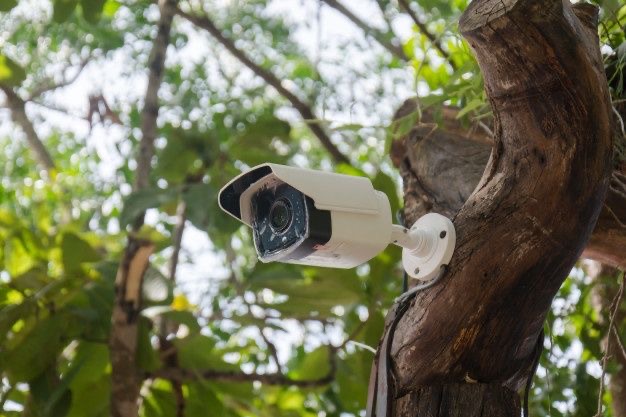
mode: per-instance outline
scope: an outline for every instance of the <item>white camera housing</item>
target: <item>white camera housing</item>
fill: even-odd
[[[255,167],[233,179],[219,191],[219,205],[223,210],[253,229],[255,246],[260,260],[264,262],[276,261],[325,267],[352,268],[370,260],[382,251],[390,243],[395,243],[405,248],[403,252],[403,264],[409,276],[422,280],[428,280],[436,274],[442,264],[449,262],[454,249],[455,237],[453,224],[445,217],[433,213],[423,216],[411,230],[393,224],[390,204],[386,195],[374,189],[370,180],[366,178],[266,163]]]

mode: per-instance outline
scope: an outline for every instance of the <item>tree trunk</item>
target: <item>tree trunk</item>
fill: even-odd
[[[413,219],[432,211],[452,217],[459,211],[479,182],[490,155],[493,139],[475,126],[468,128],[461,125],[456,118],[459,109],[444,108],[439,127],[433,131],[432,123],[436,121],[430,112],[424,112],[422,119],[410,132],[393,143],[391,154],[392,160],[404,179],[405,203],[405,212]],[[598,221],[582,255],[586,258],[595,260],[614,267],[626,268],[626,165],[617,165],[612,173],[608,192]],[[409,98],[396,113],[395,119],[401,118],[417,110],[417,101]],[[626,120],[626,105],[621,112]]]
[[[474,0],[461,18],[460,29],[473,48],[484,76],[485,88],[494,112],[494,143],[489,161],[480,181],[453,219],[457,234],[457,247],[443,280],[429,289],[419,293],[397,325],[390,352],[393,378],[390,391],[396,399],[392,414],[397,416],[428,415],[476,415],[507,416],[519,415],[519,399],[516,392],[524,385],[532,371],[543,321],[555,294],[587,243],[600,212],[609,183],[612,163],[611,107],[596,31],[597,9],[589,5],[573,5],[557,0]],[[435,206],[418,177],[405,175],[407,207],[406,217],[409,223],[416,220],[415,200],[425,211]],[[462,193],[468,190],[451,189],[447,198],[464,200]],[[459,165],[476,150],[469,147],[460,153]],[[412,163],[408,156],[402,159],[407,167]]]
[[[499,384],[450,384],[441,386],[433,386],[422,388],[397,399],[395,415],[405,417],[512,417],[520,417],[520,403],[517,393]]]

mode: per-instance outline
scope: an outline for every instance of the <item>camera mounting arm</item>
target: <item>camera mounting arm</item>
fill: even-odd
[[[403,266],[408,275],[413,278],[424,281],[434,278],[439,271],[441,266],[449,263],[455,248],[456,240],[456,235],[453,223],[446,217],[436,213],[429,213],[420,218],[408,229],[399,225],[392,225],[391,237],[390,242],[403,248],[402,259]]]

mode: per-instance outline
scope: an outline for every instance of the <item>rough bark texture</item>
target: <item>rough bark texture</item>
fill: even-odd
[[[433,131],[434,115],[425,112],[422,119],[411,132],[394,143],[392,149],[392,159],[404,179],[405,203],[406,214],[411,218],[418,218],[431,210],[452,217],[456,215],[479,182],[490,155],[493,140],[476,126],[462,126],[456,118],[459,109],[445,108],[443,114],[438,119],[440,126]],[[582,256],[616,267],[626,268],[626,166],[617,164],[612,174],[608,193],[596,226]],[[416,110],[416,103],[414,99],[406,101],[396,114],[396,118],[402,117]]]
[[[459,28],[474,50],[484,76],[485,88],[494,112],[494,146],[482,178],[453,219],[457,234],[457,246],[446,275],[440,283],[418,295],[397,327],[391,350],[395,380],[395,397],[405,397],[396,403],[395,416],[414,415],[402,409],[402,401],[422,403],[435,392],[424,393],[427,386],[475,382],[488,384],[484,392],[495,396],[497,384],[516,391],[525,383],[531,370],[543,321],[552,299],[587,243],[603,204],[612,167],[611,106],[594,23],[595,10],[586,5],[572,7],[566,0],[474,0],[462,17]],[[428,186],[416,177],[404,175],[409,187],[407,199],[421,197]],[[451,415],[472,406],[473,401],[447,402],[447,409],[433,415]],[[482,151],[469,145],[457,154],[459,158],[469,158]],[[468,398],[474,384],[459,384],[457,397]],[[447,198],[463,201],[471,186],[462,191],[454,190]],[[503,405],[500,413],[494,411],[489,415],[512,415],[518,411]],[[416,210],[405,213],[409,223],[416,220]],[[434,207],[433,202],[420,198],[423,208]]]
[[[448,384],[450,385],[425,387],[411,394],[398,399],[396,406],[396,415],[406,417],[516,417],[520,416],[520,403],[517,393],[499,384]]]
[[[149,258],[155,248],[151,243],[130,238],[116,277],[115,286],[115,301],[112,314],[112,327],[109,340],[109,345],[112,369],[111,376],[112,381],[111,390],[111,416],[116,417],[134,417],[138,415],[138,400],[143,377],[139,372],[136,360],[136,355],[138,339],[138,322],[141,305],[141,287],[144,274],[148,266]]]

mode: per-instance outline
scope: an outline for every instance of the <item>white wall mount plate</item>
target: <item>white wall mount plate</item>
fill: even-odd
[[[404,248],[402,254],[402,261],[404,269],[411,278],[426,281],[433,279],[439,272],[442,265],[447,265],[451,260],[456,244],[456,235],[454,226],[451,220],[444,216],[436,213],[430,213],[423,216],[412,225],[408,232],[418,243],[417,247],[413,249]]]

